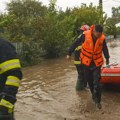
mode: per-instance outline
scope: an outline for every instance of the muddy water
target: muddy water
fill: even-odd
[[[104,120],[119,120],[120,118],[120,95],[118,92],[106,91],[103,92],[102,100],[102,104],[103,106],[102,110],[97,110],[95,107],[93,102],[92,102],[89,90],[85,90],[77,93],[75,90],[75,86],[77,77],[77,75],[73,62],[67,62],[63,57],[62,59],[52,60],[48,60],[39,65],[31,67],[28,67],[23,70],[24,72],[24,79],[22,80],[22,84],[19,91],[18,98],[18,103],[17,101],[15,112],[16,116],[16,120]],[[115,62],[120,63],[120,47],[115,47],[117,48],[110,48],[111,59],[111,63]]]

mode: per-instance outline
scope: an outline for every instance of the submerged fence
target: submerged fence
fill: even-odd
[[[12,43],[15,47],[16,48],[16,52],[21,55],[24,55],[25,52],[30,51],[35,51],[33,52],[37,51],[38,52],[39,51],[40,56],[44,56],[45,55],[45,51],[42,49],[40,44],[38,43],[26,43],[28,44],[20,42],[15,42],[17,43]],[[111,34],[110,36],[107,36],[106,39],[107,42],[119,42],[120,40],[120,36],[119,34],[115,40],[114,38]]]
[[[28,44],[21,42],[14,42],[16,43],[11,43],[15,46],[16,50],[17,53],[22,55],[23,54],[26,52],[31,51],[31,52],[34,51],[39,51],[39,52],[42,57],[44,53],[45,55],[45,51],[42,49],[41,44],[37,43],[26,43]]]
[[[16,52],[19,54],[22,54],[24,50],[24,43],[20,42],[16,42],[18,43],[12,43],[15,47],[16,48]]]
[[[23,67],[24,66],[38,64],[41,60],[44,55],[45,55],[45,51],[42,49],[40,44],[38,43],[33,43],[35,42],[29,43],[15,42],[17,43],[11,43],[15,46],[16,50],[16,53],[17,51],[18,55],[22,62]]]

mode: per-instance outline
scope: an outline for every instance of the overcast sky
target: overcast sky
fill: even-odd
[[[79,6],[82,4],[80,3],[85,3],[89,5],[91,2],[95,5],[98,5],[99,1],[100,0],[57,0],[57,6],[62,7],[63,11],[64,9],[65,11],[66,7],[71,7],[71,8],[75,6]],[[103,0],[104,11],[109,15],[107,16],[111,16],[111,8],[114,7],[120,6],[120,0]],[[3,11],[1,12],[5,11],[6,7],[6,3],[12,1],[10,0],[0,0],[0,11]],[[38,0],[41,1],[43,4],[48,5],[49,4],[49,0]]]

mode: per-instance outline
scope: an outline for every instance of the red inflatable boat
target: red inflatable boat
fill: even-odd
[[[108,67],[103,67],[101,71],[101,83],[105,84],[109,83],[120,84],[120,65],[116,64],[117,65],[111,65]]]

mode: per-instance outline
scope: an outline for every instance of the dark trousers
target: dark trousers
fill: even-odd
[[[76,67],[78,75],[76,86],[76,89],[77,91],[82,90],[87,86],[87,83],[84,78],[84,72],[83,65],[79,64],[81,65],[76,65]]]
[[[90,89],[90,90],[92,94],[92,96],[96,103],[100,103],[101,101],[101,87],[100,83],[101,75],[101,67],[88,67],[84,66],[84,77],[87,82],[88,82]]]
[[[1,106],[0,106],[0,120],[16,120],[14,119],[14,113],[11,114],[8,114],[6,115],[7,112],[7,108],[5,108],[3,109],[1,108]],[[0,102],[3,97],[3,94],[4,93],[3,91],[5,87],[6,78],[1,75],[0,75]],[[10,86],[7,88],[6,89],[8,89],[8,91],[11,91],[11,89],[14,90],[14,89],[13,89],[12,88],[10,89]],[[2,111],[6,112],[4,114],[3,113],[1,114],[1,109],[2,109]],[[14,91],[13,91],[14,92]]]

